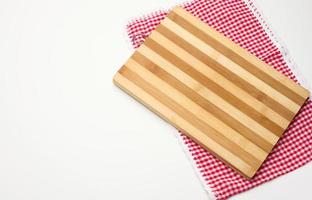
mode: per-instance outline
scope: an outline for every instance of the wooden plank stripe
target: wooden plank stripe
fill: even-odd
[[[272,150],[273,145],[269,143],[249,129],[243,125],[238,121],[214,105],[198,94],[196,92],[176,78],[151,61],[146,58],[137,51],[132,57],[136,62],[143,66],[148,70],[156,74],[160,78],[164,81],[170,84],[171,86],[180,91],[186,96],[203,108],[209,112],[214,114],[218,119],[222,119],[225,124],[226,124],[238,132],[244,137],[268,153]],[[226,130],[221,130],[224,131]]]
[[[240,172],[245,176],[252,177],[255,172],[253,168],[242,160],[242,159],[226,149],[211,139],[204,133],[196,127],[170,109],[168,106],[164,106],[159,100],[150,94],[150,90],[147,92],[137,85],[130,80],[125,77],[122,74],[118,73],[114,77],[114,83],[132,96],[137,99],[154,112],[163,118],[168,121],[173,125],[178,128],[183,127],[182,131],[187,134],[198,143],[204,146],[209,149],[212,153],[232,166]],[[120,71],[122,72],[123,67]],[[189,135],[188,133],[193,133]]]
[[[225,99],[234,106],[240,108],[240,110],[258,122],[263,124],[267,128],[279,136],[283,133],[284,129],[289,125],[289,121],[282,117],[278,114],[244,91],[239,88],[209,67],[188,53],[184,50],[173,43],[157,32],[155,32],[145,41],[145,45],[157,52],[157,53],[171,62],[194,78],[195,79],[216,93],[217,93],[224,99]],[[246,95],[245,98],[240,98],[241,95]],[[204,77],[205,74],[206,78],[199,78]]]
[[[172,19],[180,25],[209,44],[214,46],[218,50],[229,57],[241,66],[243,66],[247,70],[271,85],[277,90],[281,92],[288,97],[300,105],[305,101],[307,96],[309,96],[309,91],[301,87],[298,87],[298,85],[283,75],[277,72],[269,66],[262,61],[258,59],[247,51],[231,41],[231,40],[222,35],[212,28],[207,26],[204,22],[201,21],[197,18],[186,12],[181,8],[176,8],[168,17]]]
[[[216,130],[205,122],[206,118],[203,118],[203,116],[198,116],[194,114],[194,110],[199,109],[195,106],[187,104],[191,102],[177,91],[172,88],[166,83],[161,80],[151,73],[141,70],[145,68],[142,68],[128,64],[124,69],[122,73],[123,76],[128,77],[135,83],[140,83],[141,88],[153,95],[150,91],[154,91],[157,95],[159,101],[165,105],[169,105],[176,112],[185,119],[198,128],[216,142],[237,156],[239,155],[242,160],[246,163],[254,168],[260,165],[262,161],[260,161],[252,155],[248,153],[241,147],[237,145]],[[174,96],[173,94],[177,95],[182,98],[176,98]],[[172,99],[175,98],[177,101]]]
[[[150,49],[143,44],[137,51],[159,66],[166,66],[165,70],[172,75],[180,78],[180,81],[189,86],[195,91],[209,101],[222,110],[228,113],[234,118],[239,121],[246,126],[253,129],[257,134],[265,139],[269,142],[273,144],[277,142],[278,138],[275,134],[268,130],[245,114],[241,112],[236,108],[228,103],[213,92],[183,72]]]
[[[185,41],[178,35],[174,33],[165,27],[161,25],[156,30],[178,46],[182,48],[186,51],[191,54],[199,60],[220,74],[240,88],[245,91],[256,99],[264,104],[289,121],[293,118],[294,114],[292,111],[288,110],[288,108],[280,104],[276,101],[259,90],[254,86],[237,75],[233,73],[222,65],[218,63],[189,43]]]
[[[235,74],[238,75],[248,82],[253,84],[260,90],[272,98],[273,98],[281,104],[288,107],[293,113],[297,113],[300,108],[300,106],[276,90],[266,83],[247,71],[243,68],[232,61],[205,43],[195,36],[190,33],[186,30],[168,18],[164,19],[161,24],[173,32],[180,35],[184,38],[188,38],[188,42],[192,43],[195,46],[204,53],[209,56]]]

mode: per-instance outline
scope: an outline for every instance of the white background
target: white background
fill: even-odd
[[[126,42],[124,26],[129,18],[140,15],[159,8],[167,8],[176,2],[165,0],[134,0],[128,1],[84,0],[0,0],[0,196],[0,200],[75,199],[131,199],[140,200],[153,199],[184,200],[197,199],[209,199],[173,134],[176,130],[153,114],[112,84],[112,76],[131,54],[133,51]],[[312,24],[311,1],[307,0],[287,1],[283,0],[260,0],[259,4],[266,16],[286,45],[307,79],[312,81],[311,59],[312,35]],[[292,173],[238,196],[232,199],[309,199],[311,193],[312,177],[312,165],[308,165]]]

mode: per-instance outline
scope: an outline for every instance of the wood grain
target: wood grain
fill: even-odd
[[[249,179],[253,177],[291,121],[309,96],[308,91],[269,66],[180,7],[175,7],[117,73],[114,77],[114,83],[164,119],[186,134],[223,161]]]

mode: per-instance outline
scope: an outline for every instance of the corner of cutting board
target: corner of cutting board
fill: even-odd
[[[304,89],[306,93],[306,99],[308,99],[310,97],[311,93],[308,89],[304,88]]]
[[[121,75],[122,77],[122,73],[123,69],[125,66],[122,66],[115,74],[113,77],[113,83],[118,86],[119,86],[118,80]]]
[[[119,78],[116,78],[120,75],[119,72],[116,72],[114,76],[113,75],[113,79],[112,79],[114,84],[117,85],[118,85],[118,81],[116,80]]]

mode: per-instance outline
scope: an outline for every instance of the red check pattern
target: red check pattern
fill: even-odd
[[[205,185],[209,187],[216,199],[224,199],[252,188],[294,170],[311,161],[312,155],[312,101],[308,100],[302,108],[297,116],[290,125],[282,138],[275,147],[265,162],[252,180],[247,180],[239,175],[216,158],[185,135],[181,134],[182,140],[195,164]],[[285,60],[282,53],[270,38],[265,29],[251,10],[256,8],[251,0],[247,1],[239,0],[195,0],[191,2],[183,5],[184,8],[240,45],[276,69],[296,82],[298,81]],[[143,18],[135,20],[128,24],[127,28],[128,34],[134,47],[137,48],[166,15],[167,12],[159,11]]]

